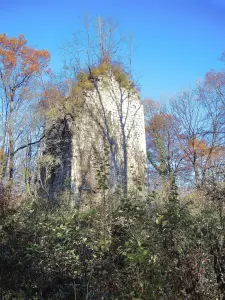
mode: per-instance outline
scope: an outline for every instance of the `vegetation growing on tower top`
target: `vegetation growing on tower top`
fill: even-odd
[[[114,78],[114,79],[119,85],[121,87],[128,90],[136,88],[135,87],[135,86],[134,82],[133,82],[130,74],[126,73],[124,69],[121,64],[117,63],[110,63],[106,61],[103,61],[97,66],[90,68],[87,70],[81,70],[78,74],[76,78],[75,86],[73,92],[76,94],[78,94],[85,91],[89,91],[94,90],[94,84],[95,80],[103,80],[108,78]]]

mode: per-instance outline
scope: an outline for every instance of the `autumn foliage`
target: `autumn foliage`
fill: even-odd
[[[67,161],[74,161],[74,147],[79,145],[71,141],[68,124],[79,130],[79,122],[89,122],[83,113],[83,94],[88,91],[98,90],[98,77],[113,74],[122,92],[125,88],[132,92],[135,87],[126,72],[117,64],[109,65],[113,59],[108,54],[118,48],[118,44],[106,39],[105,23],[98,19],[100,27],[100,54],[103,59],[100,64],[94,64],[93,68],[81,69],[77,60],[69,60],[69,68],[79,71],[74,79],[64,77],[60,84],[52,80],[47,83],[42,75],[47,73],[50,56],[48,50],[37,50],[28,46],[24,36],[10,38],[5,34],[0,34],[0,226],[0,299],[93,299],[164,300],[177,299],[184,300],[225,299],[225,100],[225,72],[209,71],[196,90],[178,94],[164,104],[149,99],[144,102],[146,131],[148,183],[142,179],[133,181],[132,185],[137,186],[138,192],[117,189],[108,187],[105,179],[111,171],[118,177],[123,176],[122,185],[127,185],[125,160],[127,153],[123,154],[123,173],[109,169],[108,156],[114,158],[114,167],[121,167],[121,163],[114,154],[117,148],[126,150],[126,139],[117,142],[114,138],[114,131],[106,131],[103,125],[111,126],[111,115],[105,119],[100,132],[111,148],[105,147],[104,154],[94,166],[99,187],[97,191],[84,190],[90,198],[90,205],[85,205],[81,193],[75,194],[70,181],[58,172],[60,168],[67,169]],[[59,186],[66,185],[69,190],[60,194],[51,201],[40,192],[41,185],[45,187],[49,197],[48,186],[52,177],[57,175]],[[95,146],[89,143],[87,135],[83,148],[79,147],[83,160],[88,160],[89,150],[97,153]],[[96,54],[95,47],[87,47],[83,39],[84,54],[91,48],[90,57]],[[87,181],[83,174],[87,171],[80,162],[76,167],[81,170],[85,188]],[[48,153],[42,143],[48,133],[50,142]],[[119,114],[125,137],[124,114]],[[119,108],[123,110],[123,96]]]
[[[31,47],[27,46],[27,42],[24,36],[20,35],[17,39],[16,37],[10,38],[5,33],[0,35],[0,72],[1,104],[3,122],[2,134],[3,134],[1,147],[7,156],[4,168],[4,171],[0,179],[0,183],[2,186],[7,176],[9,179],[7,186],[8,186],[11,194],[11,189],[15,171],[15,156],[14,158],[16,144],[18,132],[16,127],[20,127],[20,136],[24,130],[21,129],[22,123],[17,120],[21,119],[24,112],[22,109],[24,101],[28,99],[31,94],[31,89],[35,80],[49,70],[47,69],[50,59],[50,53],[46,50],[37,50]]]
[[[14,73],[13,75],[15,80],[18,82],[24,78],[24,76],[29,77],[34,74],[39,72],[48,66],[50,55],[47,50],[36,50],[33,48],[27,46],[27,42],[24,36],[20,35],[18,38],[12,37],[14,38],[10,38],[5,34],[0,34],[0,54],[1,74],[4,74],[4,77],[6,78]],[[4,80],[4,78],[0,79]]]

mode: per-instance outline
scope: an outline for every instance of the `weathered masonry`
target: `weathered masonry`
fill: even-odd
[[[55,160],[55,164],[51,171],[51,175],[48,181],[48,194],[51,199],[55,198],[61,193],[65,191],[70,191],[70,194],[76,196],[80,199],[89,193],[96,194],[101,190],[114,191],[119,189],[126,193],[126,192],[144,184],[146,163],[146,151],[144,117],[143,106],[140,100],[139,94],[131,81],[127,79],[120,69],[113,69],[111,68],[103,74],[99,72],[97,75],[82,73],[71,94],[64,104],[65,110],[64,115],[51,124],[46,128],[45,155],[51,155]]]

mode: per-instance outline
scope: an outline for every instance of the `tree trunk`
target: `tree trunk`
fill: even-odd
[[[122,137],[123,154],[123,167],[122,176],[123,190],[124,194],[127,194],[128,186],[128,180],[127,159],[127,149],[126,138],[124,124],[123,125],[121,121]]]
[[[9,116],[8,123],[8,129],[9,147],[9,180],[8,184],[9,190],[9,195],[11,195],[12,183],[13,183],[14,171],[14,143],[12,127],[12,121],[14,106],[14,95],[11,95],[10,102]]]

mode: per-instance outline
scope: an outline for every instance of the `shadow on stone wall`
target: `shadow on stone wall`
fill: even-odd
[[[49,200],[53,200],[66,190],[71,190],[71,173],[72,151],[72,135],[69,126],[68,121],[65,117],[64,119],[58,121],[46,132],[45,149],[42,156],[51,155],[54,159],[56,163],[52,166],[49,178],[47,180],[47,192]],[[41,172],[41,179],[44,183],[46,174],[45,166],[43,166]]]

